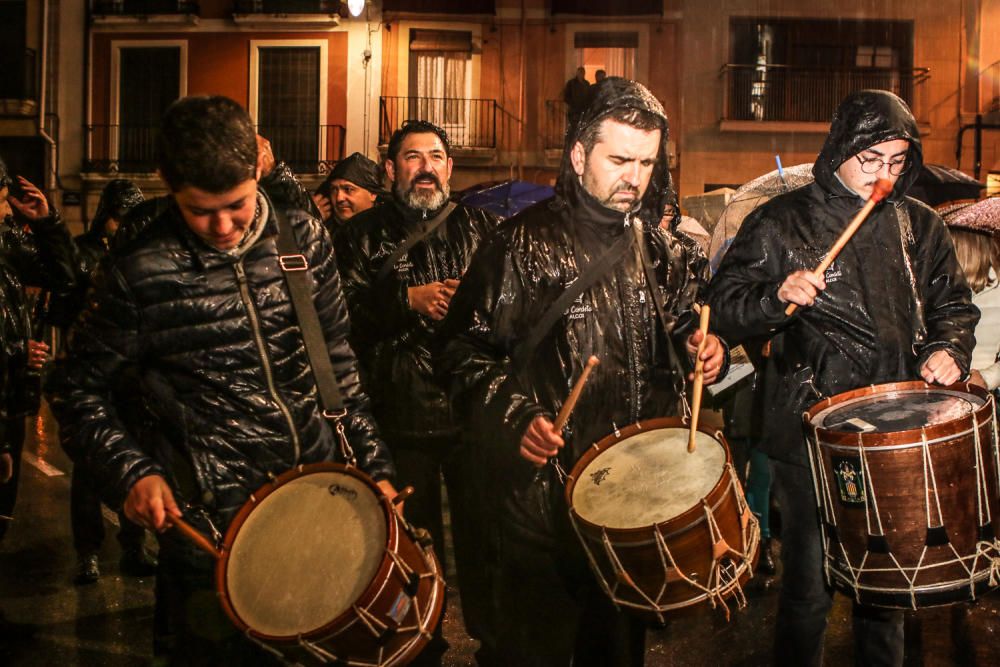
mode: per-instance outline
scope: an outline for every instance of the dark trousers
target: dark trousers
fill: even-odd
[[[70,513],[74,547],[79,556],[84,556],[98,552],[105,538],[105,530],[100,499],[89,476],[83,467],[74,466],[71,483]],[[142,549],[144,537],[144,529],[128,520],[122,511],[118,511],[120,528],[117,537],[123,551]]]
[[[387,435],[386,439],[392,452],[397,472],[398,489],[413,485],[415,492],[405,503],[405,517],[414,526],[427,529],[431,534],[443,571],[447,570],[441,490],[441,480],[443,476],[449,499],[451,537],[454,545],[458,584],[466,630],[470,636],[482,643],[476,657],[480,664],[490,664],[495,643],[492,562],[487,534],[490,526],[483,520],[481,478],[485,472],[476,466],[471,450],[459,445],[459,436],[412,438]],[[448,646],[441,633],[444,615],[433,640],[413,664],[418,665],[438,665]]]
[[[823,553],[819,517],[811,474],[808,468],[772,459],[771,466],[774,492],[782,512],[781,555],[783,568],[774,652],[774,665],[821,665],[827,617],[833,601],[833,590],[827,586],[823,573]],[[855,605],[853,609],[853,624],[855,664],[867,666],[900,666],[903,661],[903,611]]]
[[[25,435],[25,420],[24,416],[4,418],[2,431],[5,444],[10,446],[10,452],[13,462],[13,476],[6,484],[0,484],[0,515],[13,517],[17,494],[21,465],[21,457]],[[10,525],[10,520],[0,519],[0,540],[2,540]]]
[[[504,478],[507,488],[500,513],[499,570],[496,586],[498,664],[526,667],[636,667],[644,664],[646,630],[644,624],[616,608],[604,592],[590,568],[585,554],[570,524],[562,495],[563,487],[549,469],[531,472],[534,481],[526,481],[517,469]]]

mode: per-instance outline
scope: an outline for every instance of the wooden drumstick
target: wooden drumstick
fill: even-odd
[[[694,381],[692,401],[692,409],[688,449],[689,454],[695,451],[695,441],[700,410],[704,377],[703,362],[701,355],[707,342],[710,313],[710,308],[708,304],[704,304],[697,310],[700,314],[699,330],[702,334],[702,338],[697,348],[694,375]]]
[[[560,432],[565,425],[579,397],[591,371],[595,366],[599,364],[599,359],[592,355],[588,359],[584,368],[580,376],[574,385],[566,401],[560,410],[553,425],[555,431]]]
[[[871,195],[863,207],[855,216],[844,231],[836,241],[827,255],[813,271],[813,275],[818,278],[822,276],[836,258],[839,253],[878,203],[887,197],[893,189],[893,184],[885,179],[878,179],[875,184]],[[785,315],[789,316],[797,309],[798,305],[791,302],[785,310]]]
[[[222,558],[222,553],[202,534],[187,522],[180,518],[168,514],[166,517],[166,523],[177,529],[187,538],[200,548],[218,560]]]

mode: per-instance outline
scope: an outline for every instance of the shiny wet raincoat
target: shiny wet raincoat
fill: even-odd
[[[776,459],[806,465],[801,426],[801,413],[822,398],[870,384],[919,379],[919,368],[935,350],[946,349],[966,373],[974,341],[973,330],[979,318],[944,224],[934,210],[904,195],[919,173],[923,154],[915,119],[900,99],[884,91],[864,91],[854,94],[833,120],[831,132],[813,168],[815,182],[773,199],[747,217],[712,281],[708,298],[712,308],[713,329],[733,344],[771,339],[770,363],[766,364],[762,449]],[[827,286],[811,308],[800,308],[789,318],[776,294],[787,275],[800,269],[813,270],[865,202],[834,174],[840,165],[871,146],[894,139],[906,139],[910,144],[907,167],[886,201],[879,203],[825,274]]]
[[[556,196],[535,205],[504,223],[496,236],[479,250],[452,303],[446,325],[447,344],[437,358],[438,370],[448,382],[456,410],[468,425],[471,440],[488,449],[493,461],[492,475],[509,517],[533,533],[552,536],[553,520],[566,528],[561,487],[550,464],[536,476],[534,466],[519,456],[519,441],[535,415],[555,416],[591,354],[600,358],[564,432],[566,443],[558,458],[567,472],[588,446],[615,430],[638,420],[679,414],[678,386],[684,373],[683,326],[690,322],[690,311],[707,274],[707,262],[700,252],[657,227],[663,202],[673,196],[666,159],[664,130],[659,161],[640,205],[626,214],[605,208],[583,189],[565,153]],[[580,273],[580,266],[593,261],[624,234],[637,236],[619,261],[575,300],[523,364],[512,360],[537,322]],[[595,100],[566,143],[571,148],[582,130],[616,109],[637,108],[667,120],[658,101],[632,82],[611,77],[595,88]],[[640,242],[665,304],[667,327],[659,322],[638,251]]]

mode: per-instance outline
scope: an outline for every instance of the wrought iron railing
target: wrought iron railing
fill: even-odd
[[[380,97],[379,144],[387,144],[392,133],[408,120],[426,120],[440,126],[447,132],[451,145],[456,148],[496,148],[497,103],[492,99],[438,98],[421,97]]]
[[[150,173],[156,170],[156,141],[158,133],[158,126],[91,125],[86,128],[86,153],[83,171],[99,173]],[[327,173],[344,155],[346,128],[340,125],[315,125],[313,126],[261,126],[257,130],[270,141],[276,158],[287,162],[298,173]]]
[[[324,14],[333,14],[338,13],[341,4],[340,0],[237,0],[234,4],[234,12],[238,14],[253,14],[257,13],[280,14],[301,14],[305,13]]]
[[[259,125],[257,131],[271,142],[273,152],[277,159],[285,161],[297,173],[328,173],[336,163],[344,158],[346,129],[343,125],[289,126]]]
[[[543,135],[544,149],[564,149],[567,124],[568,105],[562,100],[546,100],[543,125]]]
[[[199,14],[199,3],[193,0],[95,0],[92,11],[96,15],[141,15],[164,14]]]
[[[884,89],[899,95],[908,103],[918,120],[925,120],[929,112],[923,100],[924,84],[930,77],[928,68],[901,69],[895,68],[804,68],[780,65],[743,65],[727,64],[720,70],[724,81],[723,120],[734,120],[812,122],[829,122],[835,109],[847,94],[861,89]]]

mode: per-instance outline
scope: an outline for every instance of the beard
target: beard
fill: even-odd
[[[436,210],[442,207],[447,201],[450,194],[450,186],[446,183],[442,184],[435,174],[428,173],[417,175],[411,182],[410,187],[404,190],[397,180],[393,185],[393,192],[397,199],[411,209],[420,210]],[[419,179],[432,179],[436,187],[434,191],[417,191],[416,186]]]
[[[638,188],[626,183],[619,181],[606,193],[599,192],[600,185],[590,176],[589,172],[585,172],[581,180],[581,184],[586,191],[603,206],[609,209],[625,213],[631,211],[637,204],[640,198]],[[632,193],[634,197],[630,199],[615,199],[615,195],[622,192]]]

